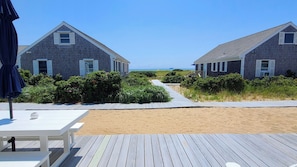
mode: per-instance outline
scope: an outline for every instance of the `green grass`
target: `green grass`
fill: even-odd
[[[184,96],[194,101],[198,101],[202,102],[209,101],[216,101],[220,102],[225,101],[246,101],[267,100],[297,100],[297,87],[279,86],[270,86],[272,87],[260,88],[247,88],[247,89],[240,93],[234,93],[227,91],[222,91],[218,93],[214,94],[211,94],[197,90],[185,88],[181,89]]]
[[[162,78],[168,73],[173,71],[170,70],[158,70],[160,71],[156,71],[156,73],[157,77],[153,79],[157,79],[162,80]],[[178,74],[179,74],[183,76],[186,76],[194,72],[195,71],[188,70],[185,70],[181,71],[175,71],[177,75]]]

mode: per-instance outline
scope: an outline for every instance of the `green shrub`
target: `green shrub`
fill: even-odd
[[[84,83],[84,81],[82,77],[78,76],[72,76],[66,81],[63,80],[59,81],[56,82],[57,88],[54,94],[55,98],[55,103],[76,103],[81,101],[82,88]]]
[[[181,87],[190,88],[194,83],[195,82],[196,82],[198,78],[201,78],[199,77],[189,77],[185,78],[185,80],[181,82],[181,86],[180,84]]]
[[[53,78],[56,82],[59,81],[63,80],[63,78],[61,74],[57,74],[53,76]]]
[[[199,89],[205,92],[212,93],[217,93],[222,90],[222,85],[223,85],[221,81],[221,78],[217,77],[208,77],[206,78],[198,78],[194,83],[194,88],[199,90]]]
[[[151,84],[146,75],[137,73],[132,73],[128,75],[128,76],[123,79],[122,85],[125,86],[142,86],[151,85]]]
[[[158,86],[147,86],[146,88],[145,86],[144,92],[145,92],[152,95],[151,98],[151,102],[168,102],[170,99],[170,97],[166,90],[162,87]]]
[[[157,76],[155,71],[133,71],[128,74],[130,75],[135,75],[133,74],[139,75],[137,74],[141,75],[144,75],[148,77],[156,77]]]
[[[227,74],[229,75],[225,75],[217,77],[210,77],[204,78],[196,77],[194,80],[193,85],[195,89],[200,90],[206,92],[215,94],[221,91],[226,90],[232,92],[238,92],[236,93],[242,92],[245,88],[245,81],[240,74]],[[189,87],[190,83],[190,81],[186,81],[188,82],[181,84],[184,85],[185,85]]]
[[[244,90],[245,86],[245,81],[240,74],[236,73],[232,73],[234,74],[230,74],[222,76],[221,76],[224,88],[225,89],[232,92],[242,92]]]
[[[31,85],[37,85],[39,81],[43,78],[48,77],[47,75],[43,74],[39,74],[37,75],[33,75],[29,78],[29,82],[27,82]]]
[[[173,71],[184,71],[181,69],[173,69]]]
[[[32,75],[29,70],[19,69],[20,74],[25,83],[29,83],[29,81],[32,76]]]
[[[168,94],[164,88],[158,86],[154,86],[150,85],[150,86],[129,87],[126,87],[122,89],[118,96],[119,98],[119,102],[122,103],[138,103],[143,104],[141,103],[160,102],[167,102],[171,99],[170,98]]]
[[[52,84],[48,84],[46,85],[28,86],[25,87],[22,91],[18,98],[15,99],[16,102],[25,102],[42,103],[52,103],[54,100],[54,93],[52,92],[55,92],[56,86]]]
[[[162,82],[165,83],[182,83],[180,82],[184,81],[185,77],[180,74],[178,74],[174,71],[172,71],[168,73],[162,78]]]
[[[93,102],[97,103],[112,102],[116,102],[116,98],[118,93],[119,92],[121,87],[121,83],[120,74],[116,72],[107,73],[103,71],[97,71],[92,73],[91,73],[86,76],[82,92],[82,98],[83,102],[88,103],[93,103]]]

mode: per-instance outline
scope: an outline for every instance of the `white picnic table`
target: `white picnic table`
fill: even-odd
[[[3,136],[12,136],[16,137],[25,136],[32,136],[39,137],[40,143],[40,151],[44,152],[49,151],[48,144],[48,136],[63,136],[64,147],[64,151],[62,155],[51,165],[54,166],[59,166],[70,153],[70,140],[69,129],[75,124],[88,114],[88,110],[17,110],[13,111],[14,119],[12,120],[9,119],[9,111],[5,110],[1,111],[0,109],[0,138]],[[34,112],[38,113],[38,119],[31,119],[31,114]]]

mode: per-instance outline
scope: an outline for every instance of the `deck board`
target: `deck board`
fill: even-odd
[[[297,134],[142,134],[135,135],[109,135],[87,136],[75,136],[75,144],[71,150],[70,154],[60,166],[75,166],[79,167],[94,166],[104,167],[108,166],[113,167],[133,166],[137,167],[158,166],[170,167],[173,166],[224,166],[228,162],[235,162],[242,166],[270,166],[287,167],[297,163]],[[39,141],[17,141],[17,151],[39,151]],[[54,140],[56,141],[49,141],[49,146],[52,153],[50,157],[52,164],[61,153],[63,146],[63,142]],[[11,151],[10,146],[3,151]]]
[[[151,140],[151,135],[144,135],[144,140],[145,138],[144,143],[145,141],[144,145],[145,145],[144,151],[145,159],[145,163],[144,161],[145,166],[154,166],[153,159],[152,145]]]
[[[223,143],[225,143],[225,147],[232,149],[232,152],[240,157],[242,161],[246,161],[245,162],[246,165],[253,166],[259,166],[264,167],[269,165],[266,164],[257,156],[250,150],[246,144],[247,143],[239,142],[237,141],[241,141],[241,136],[239,135],[217,135],[214,137],[218,139]],[[247,163],[248,161],[248,164],[246,164]]]
[[[117,166],[120,167],[124,165],[122,164],[126,164],[126,160],[128,155],[129,146],[131,135],[124,135],[124,139],[123,140],[121,149],[118,159]]]
[[[168,151],[168,146],[165,140],[164,135],[160,134],[159,133],[158,137],[160,145],[160,149],[164,165],[165,166],[173,166],[172,160],[170,154],[169,149]]]
[[[138,136],[137,145],[136,161],[136,167],[140,166],[144,166],[145,159],[144,148],[145,150],[144,141],[145,140],[144,135],[136,135]]]

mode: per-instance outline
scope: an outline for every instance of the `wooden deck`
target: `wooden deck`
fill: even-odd
[[[180,167],[192,167],[224,166],[228,162],[235,162],[239,164],[243,167],[247,166],[274,167],[288,167],[297,163],[297,134],[257,134],[255,135],[247,134],[157,134],[155,135],[110,135],[88,136],[77,136],[75,145],[72,149],[70,156],[65,160],[61,166],[68,167],[75,166],[84,167],[88,166],[113,167],[117,166],[121,167],[125,166],[130,167],[169,167],[173,166]],[[22,150],[38,150],[39,142],[32,141],[17,142],[17,151]],[[51,164],[55,159],[62,151],[62,141],[50,141],[50,147],[52,152],[51,156]],[[8,148],[4,151],[10,151]]]

